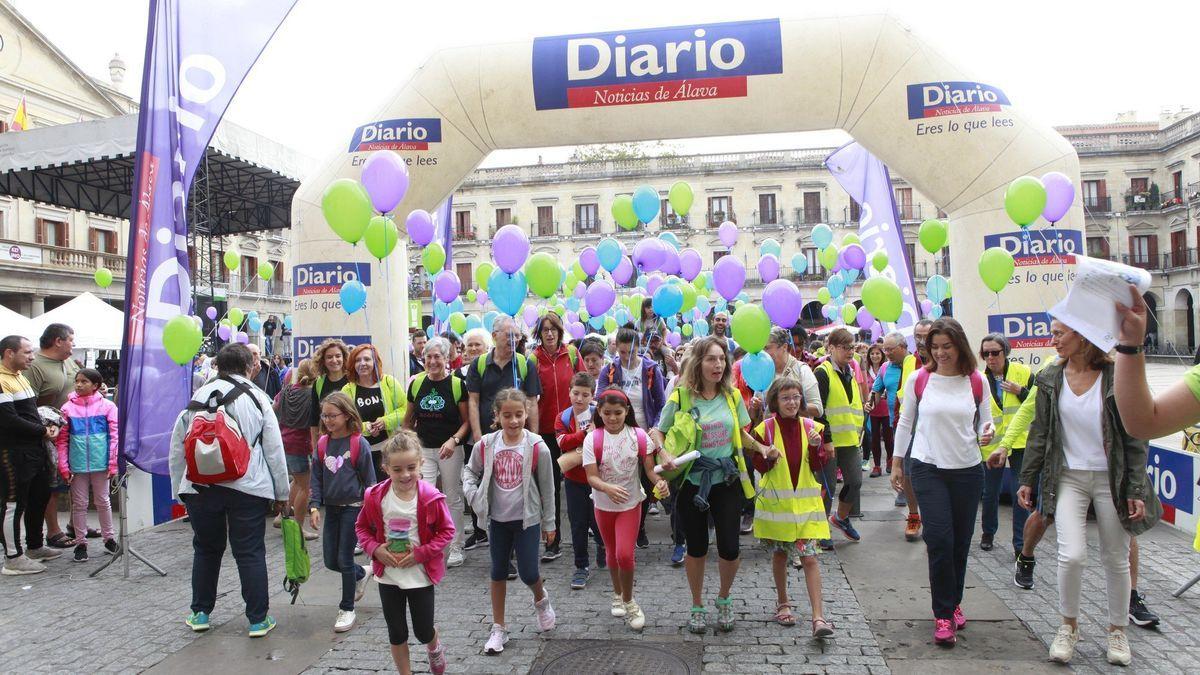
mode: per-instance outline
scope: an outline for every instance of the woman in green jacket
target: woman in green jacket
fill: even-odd
[[[1052,343],[1060,359],[1037,375],[1036,413],[1030,432],[1017,496],[1021,506],[1032,511],[1032,487],[1039,474],[1043,514],[1056,522],[1059,564],[1058,580],[1060,612],[1064,621],[1050,647],[1050,659],[1064,663],[1071,661],[1078,638],[1078,621],[1082,573],[1087,557],[1086,526],[1089,503],[1094,507],[1100,536],[1102,562],[1105,569],[1109,619],[1107,661],[1127,666],[1132,658],[1125,631],[1130,590],[1129,551],[1131,536],[1145,531],[1156,523],[1162,510],[1153,491],[1149,489],[1146,472],[1147,444],[1126,433],[1113,395],[1113,361],[1085,337],[1057,319],[1051,322]]]
[[[378,350],[372,344],[363,344],[355,347],[350,353],[351,368],[347,375],[349,380],[342,390],[354,403],[363,421],[362,435],[373,448],[372,453],[376,468],[381,465],[379,447],[388,437],[400,427],[404,418],[407,404],[404,390],[392,375],[384,374]]]

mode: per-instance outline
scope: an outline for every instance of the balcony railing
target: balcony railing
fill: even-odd
[[[1140,211],[1157,210],[1160,206],[1160,196],[1154,193],[1148,192],[1125,192],[1124,197],[1127,211]]]
[[[1160,194],[1160,209],[1167,210],[1176,207],[1183,206],[1185,197],[1183,191],[1176,191],[1172,190]]]
[[[56,269],[82,272],[91,275],[97,268],[102,266],[112,271],[115,279],[123,279],[126,271],[126,256],[117,254],[91,251],[8,240],[0,240],[0,246],[6,251],[18,246],[25,251],[24,258],[31,261],[30,266],[48,269]],[[34,251],[40,252],[41,263],[34,262]],[[16,264],[24,264],[23,261]]]
[[[1197,266],[1197,250],[1189,248],[1187,249],[1177,249],[1164,254],[1163,265],[1165,269],[1175,269],[1185,267]]]
[[[474,240],[476,237],[476,232],[474,228],[470,227],[462,228],[456,226],[454,233],[454,240]]]
[[[1196,201],[1200,201],[1200,182],[1194,182],[1188,184],[1186,192],[1188,201],[1191,202]]]
[[[682,229],[688,229],[689,223],[689,216],[671,213],[660,215],[660,227],[671,230]]]
[[[828,223],[828,209],[821,207],[814,207],[810,208],[802,207],[798,207],[794,209],[796,223],[800,225],[824,223]]]
[[[897,205],[897,211],[901,221],[918,221],[922,220],[922,204],[908,204],[902,203]]]
[[[572,221],[572,230],[575,235],[585,236],[590,235],[600,235],[602,222],[598,219],[586,219],[582,220],[576,219]]]
[[[1083,205],[1086,214],[1095,216],[1104,215],[1111,213],[1111,197],[1107,195],[1099,196],[1084,197],[1083,201]]]
[[[537,237],[553,237],[558,235],[558,220],[539,220],[533,225],[532,232],[532,236]]]
[[[728,221],[736,222],[736,214],[732,211],[727,212],[721,211],[711,211],[707,213],[707,219],[708,227],[713,228],[719,227],[723,222]]]
[[[782,226],[784,223],[783,210],[774,210],[762,211],[756,210],[752,212],[752,226]]]

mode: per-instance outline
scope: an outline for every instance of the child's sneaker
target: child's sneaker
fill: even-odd
[[[356,620],[356,613],[352,610],[339,610],[335,622],[333,630],[337,633],[346,632],[354,627]]]
[[[74,551],[73,561],[78,563],[87,562],[89,558],[86,544],[79,544],[75,546]]]
[[[428,649],[428,653],[430,672],[434,675],[441,675],[445,672],[446,666],[445,649],[444,645],[439,639],[437,647],[432,649]]]
[[[539,630],[545,632],[553,629],[556,624],[556,615],[549,598],[548,592],[543,591],[545,594],[542,600],[534,602]]]
[[[611,614],[613,617],[620,618],[626,616],[625,604],[620,594],[614,593],[611,600]]]
[[[277,624],[275,619],[268,615],[263,621],[249,625],[248,637],[254,638],[266,636],[269,632],[275,628]]]
[[[576,568],[572,577],[570,587],[574,590],[580,590],[586,587],[589,576],[589,569],[585,567],[583,568]]]
[[[491,630],[490,635],[485,646],[485,653],[489,655],[494,655],[499,654],[504,651],[504,647],[508,640],[508,634],[504,627],[498,624],[493,624]]]
[[[641,631],[645,624],[645,616],[639,605],[632,599],[629,603],[624,603],[625,621],[630,628],[637,631]]]
[[[210,622],[209,615],[205,612],[191,612],[185,620],[185,624],[195,632],[206,632],[210,627]]]
[[[367,573],[365,569],[363,571],[363,576],[356,581],[356,585],[354,598],[355,602],[361,601],[365,594],[367,586],[370,580],[372,575]]]
[[[956,635],[953,619],[935,619],[933,637],[935,643],[940,645],[949,646],[953,646],[956,642]]]
[[[107,554],[112,555],[116,555],[120,550],[120,546],[114,539],[110,538],[104,540],[103,546]]]

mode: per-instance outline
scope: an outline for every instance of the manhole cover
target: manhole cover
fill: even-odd
[[[575,675],[610,675],[630,673],[681,674],[700,673],[702,648],[700,643],[660,643],[633,641],[570,640],[565,641],[548,641],[529,671],[533,675],[568,673]]]

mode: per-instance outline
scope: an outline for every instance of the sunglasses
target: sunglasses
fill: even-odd
[[[1003,355],[1003,350],[982,350],[980,353],[983,358],[986,358]]]

